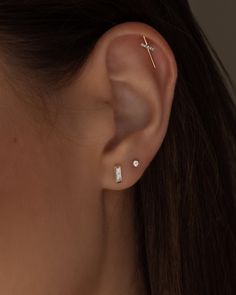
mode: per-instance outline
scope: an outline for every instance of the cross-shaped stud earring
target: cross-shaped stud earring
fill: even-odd
[[[141,43],[141,45],[142,47],[147,49],[149,55],[154,68],[156,69],[156,66],[152,56],[151,51],[153,52],[155,49],[155,48],[149,45],[147,41],[145,36],[143,34],[144,43]]]

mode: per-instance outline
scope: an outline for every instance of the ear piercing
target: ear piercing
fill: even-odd
[[[116,183],[121,183],[122,181],[122,173],[121,166],[117,165],[114,167],[114,170]]]
[[[138,160],[134,160],[133,163],[133,165],[136,169],[138,167],[140,163],[139,162]]]
[[[154,68],[156,69],[156,66],[154,60],[152,56],[151,51],[153,52],[155,49],[155,48],[149,45],[147,41],[145,36],[143,34],[144,43],[141,43],[141,47],[145,48],[146,49],[147,49],[149,55]]]
[[[117,165],[114,166],[114,171],[115,179],[116,183],[121,183],[123,179],[122,174],[122,170],[121,166],[117,164]],[[138,160],[134,160],[132,164],[136,169],[139,165],[140,164]]]

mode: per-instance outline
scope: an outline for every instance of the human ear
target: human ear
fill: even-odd
[[[153,28],[143,23],[129,22],[114,26],[100,38],[87,65],[87,77],[91,80],[90,89],[93,97],[104,98],[110,110],[110,116],[104,117],[106,129],[109,130],[104,140],[100,156],[100,177],[102,189],[119,190],[129,188],[138,181],[158,151],[165,137],[168,127],[177,76],[177,68],[174,56],[169,46],[162,36]],[[122,181],[115,178],[116,165],[121,169]],[[139,164],[136,168],[133,164],[133,160],[138,160]]]

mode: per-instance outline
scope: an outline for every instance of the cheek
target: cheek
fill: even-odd
[[[94,148],[89,147],[89,141],[77,142],[51,135],[43,140],[29,135],[19,138],[11,143],[5,143],[0,155],[1,164],[0,205],[0,230],[1,234],[0,243],[0,257],[1,265],[4,270],[4,277],[0,277],[1,285],[8,288],[9,284],[8,278],[15,278],[17,282],[12,282],[20,289],[19,281],[25,286],[33,284],[36,290],[39,281],[46,285],[50,286],[50,279],[54,277],[60,280],[68,280],[75,275],[82,278],[93,269],[95,279],[98,275],[96,267],[102,262],[96,261],[97,257],[103,257],[96,252],[103,248],[93,246],[102,244],[102,229],[94,226],[100,224],[102,210],[99,197],[100,193],[98,163],[98,157]],[[76,265],[83,265],[83,273],[79,274],[77,269],[71,267],[71,261],[77,261]]]
[[[67,179],[71,186],[86,192],[90,190],[101,189],[101,159],[105,148],[110,139],[112,139],[114,132],[114,119],[112,109],[107,105],[106,104],[99,106],[86,108],[85,110],[81,110],[77,109],[73,111],[67,107],[58,119],[55,131],[58,139],[58,143],[55,143],[55,147],[52,147],[52,155],[60,146],[60,157],[58,160],[58,165],[64,167],[63,170]]]
[[[12,142],[2,142],[0,150],[0,161],[1,165],[0,174],[0,195],[19,196],[19,194],[25,197],[29,195],[32,199],[36,195],[47,195],[70,194],[78,193],[83,195],[83,191],[93,190],[99,186],[99,157],[97,152],[96,145],[88,141],[79,142],[79,140],[65,139],[62,140],[50,138],[44,142],[33,137],[27,136],[25,138],[13,139]]]

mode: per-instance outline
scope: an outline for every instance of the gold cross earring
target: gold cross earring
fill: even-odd
[[[147,41],[145,36],[143,34],[144,43],[141,43],[141,45],[142,47],[147,49],[149,55],[154,68],[156,69],[156,66],[152,56],[151,51],[153,52],[155,49],[155,48],[149,45]]]

